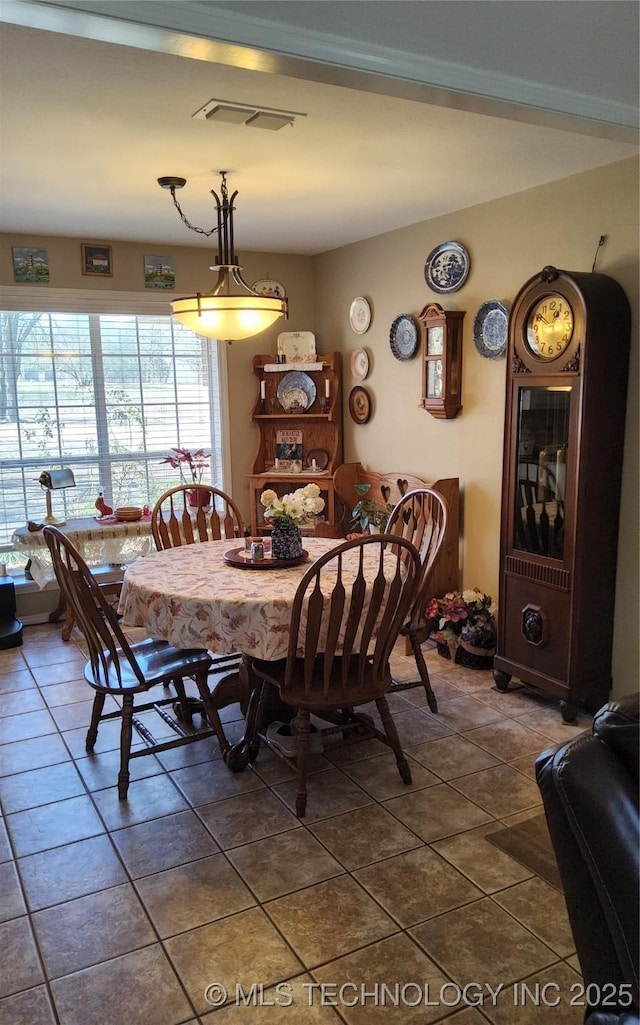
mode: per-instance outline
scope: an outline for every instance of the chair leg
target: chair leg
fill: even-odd
[[[298,720],[297,729],[298,736],[296,757],[297,769],[296,814],[298,818],[304,818],[306,813],[307,797],[307,786],[306,782],[307,768],[307,760],[310,731],[310,710],[299,709],[297,715]]]
[[[229,742],[226,736],[221,721],[210,692],[207,681],[208,674],[206,670],[205,672],[196,674],[195,680],[204,708],[207,718],[211,726],[215,731],[223,757],[230,746]]]
[[[120,769],[118,777],[118,795],[120,800],[126,800],[130,777],[128,769],[132,739],[132,722],[134,706],[134,699],[132,694],[125,694],[123,698],[120,747]]]
[[[92,713],[90,725],[87,734],[85,744],[85,750],[89,753],[93,752],[98,733],[98,727],[105,703],[105,694],[100,692],[96,692],[94,698],[92,709]]]
[[[172,681],[178,699],[176,713],[179,719],[187,725],[192,726],[193,711],[191,703],[187,697],[184,684],[184,680],[180,678],[174,678]]]
[[[257,695],[253,695],[249,703],[246,721],[246,737],[250,751],[256,749],[256,755],[259,742],[259,734],[264,724],[265,714],[269,693],[271,686],[265,679],[259,686]]]
[[[376,705],[381,718],[382,724],[391,747],[395,755],[398,769],[403,782],[408,785],[412,783],[411,770],[401,747],[396,727],[390,711],[386,698],[384,696],[376,699]]]
[[[420,643],[415,635],[411,634],[410,641],[420,677],[424,686],[427,700],[429,707],[432,712],[437,713],[438,709],[437,701],[431,685],[428,671]]]

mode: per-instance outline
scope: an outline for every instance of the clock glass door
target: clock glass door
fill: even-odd
[[[569,441],[571,387],[552,387],[520,387],[518,398],[518,472],[516,476],[513,543],[515,549],[542,556],[562,560],[564,556],[564,532],[567,458]]]

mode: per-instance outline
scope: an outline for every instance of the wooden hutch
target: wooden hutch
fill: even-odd
[[[253,361],[253,371],[257,379],[257,397],[252,417],[259,430],[259,446],[249,478],[251,518],[251,534],[257,536],[271,531],[263,517],[260,496],[265,489],[272,489],[281,496],[312,481],[317,484],[325,501],[325,518],[333,523],[336,517],[334,479],[335,470],[342,460],[341,353],[333,353],[326,355],[318,355],[314,363],[279,364],[269,355],[255,355]],[[292,371],[299,371],[309,376],[315,385],[316,394],[312,403],[304,411],[286,411],[278,397],[278,390],[286,374]],[[298,430],[302,436],[302,466],[300,472],[284,471],[276,466],[276,448],[278,431]],[[314,471],[310,464],[310,455],[313,451],[324,454]],[[326,466],[321,470],[319,464],[324,461],[326,455]],[[311,525],[307,532],[314,533]]]

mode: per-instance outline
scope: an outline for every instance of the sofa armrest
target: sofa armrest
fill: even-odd
[[[606,986],[627,987],[619,992],[631,992],[633,1011],[637,1012],[639,1004],[638,962],[639,958],[639,900],[638,881],[640,870],[638,783],[614,751],[599,738],[589,734],[583,734],[568,743],[542,753],[536,760],[536,775],[564,889],[565,898],[585,984],[595,983],[594,992],[606,993]]]

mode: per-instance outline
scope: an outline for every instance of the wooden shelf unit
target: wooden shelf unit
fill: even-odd
[[[312,370],[305,364],[296,365],[296,370],[309,374],[316,384],[316,399],[307,412],[288,413],[281,407],[277,397],[278,387],[284,375],[292,370],[290,365],[279,370],[265,371],[265,366],[274,366],[274,356],[260,354],[253,357],[253,371],[257,379],[257,397],[252,416],[259,430],[259,446],[249,478],[252,536],[271,530],[264,521],[259,497],[263,490],[270,488],[283,495],[312,481],[318,484],[325,500],[325,517],[332,522],[335,518],[335,496],[333,476],[336,468],[342,461],[341,357],[339,352],[317,357],[316,363],[322,364],[321,369]],[[278,429],[295,429],[303,431],[303,468],[301,473],[286,473],[275,471],[276,434]],[[329,461],[324,472],[313,472],[307,465],[308,453],[315,449],[326,451]],[[322,411],[327,380],[330,392],[327,411]],[[261,398],[261,385],[264,380],[265,399]]]

